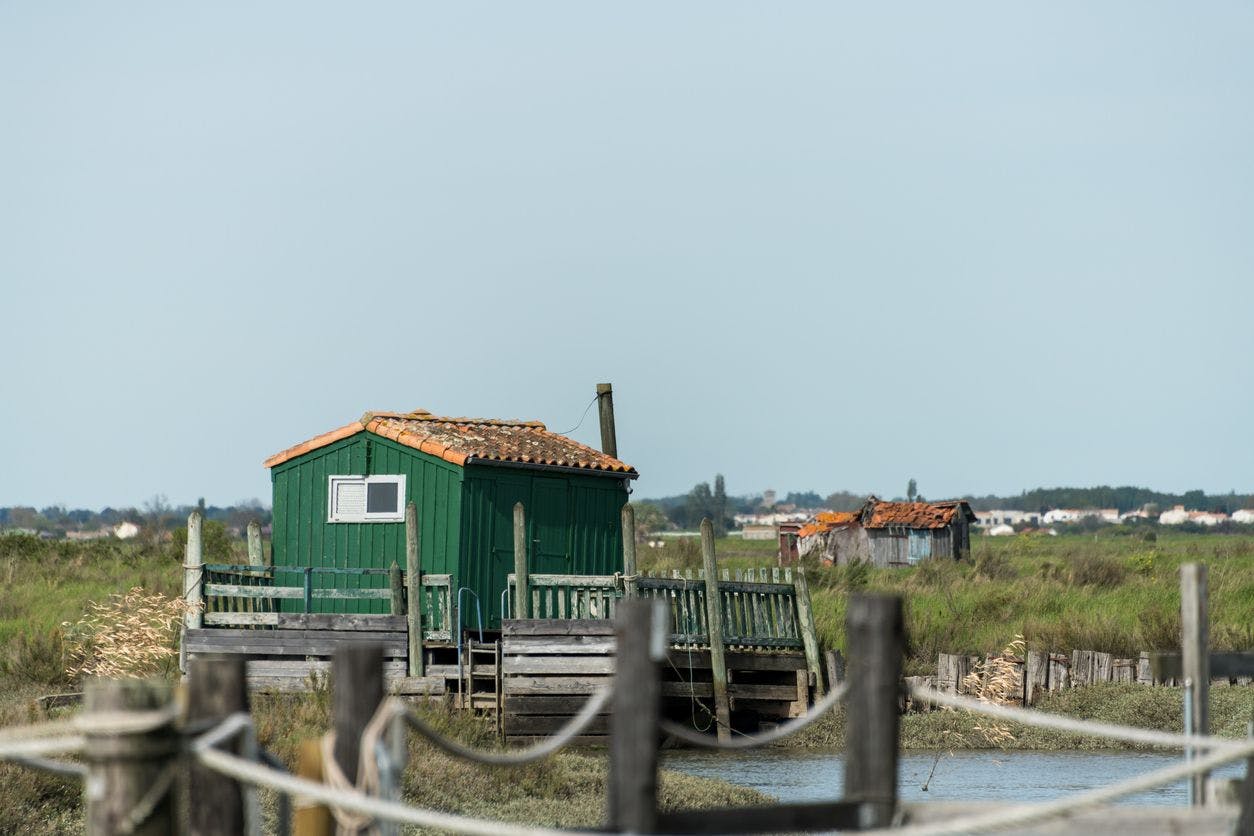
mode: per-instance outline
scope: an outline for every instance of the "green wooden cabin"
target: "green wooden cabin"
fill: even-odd
[[[639,476],[635,469],[608,455],[550,431],[538,422],[439,417],[421,410],[409,413],[367,413],[360,420],[300,444],[267,459],[273,486],[273,560],[278,585],[300,586],[304,567],[379,568],[405,565],[404,507],[411,500],[418,510],[422,572],[450,575],[453,597],[465,586],[478,597],[485,628],[499,625],[501,596],[513,567],[513,505],[521,500],[526,510],[531,573],[612,574],[622,568],[621,508],[627,502],[629,481]],[[313,612],[387,613],[388,600],[322,599],[314,602]],[[325,574],[318,585],[337,588],[387,587],[386,575]],[[464,592],[463,626],[476,627],[473,597]],[[284,610],[302,607],[302,601],[285,600]]]

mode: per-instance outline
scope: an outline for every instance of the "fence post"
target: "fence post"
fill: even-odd
[[[826,652],[826,659],[828,680],[830,688],[834,688],[845,680],[846,663],[842,652],[838,649],[834,649]]]
[[[525,619],[530,618],[530,594],[527,561],[527,551],[525,509],[520,500],[513,506],[513,532],[515,575],[516,605],[513,614],[515,618]]]
[[[189,724],[216,724],[233,713],[249,711],[245,659],[236,657],[191,658],[188,669],[187,716]],[[245,818],[243,793],[238,782],[193,762],[190,766],[188,778],[189,829],[191,836],[230,836],[244,832]],[[236,738],[221,747],[236,754],[241,754],[240,738]]]
[[[844,793],[847,800],[864,802],[860,823],[863,828],[886,827],[892,822],[896,805],[899,731],[898,712],[904,643],[902,604],[900,597],[884,595],[854,595],[849,602],[846,620],[846,641],[848,652],[848,679]]]
[[[799,626],[808,668],[813,678],[816,696],[820,697],[825,693],[824,688],[819,647],[805,572],[803,567],[798,565],[794,574],[794,586]]]
[[[191,512],[188,517],[184,564],[185,573],[184,582],[184,598],[188,606],[184,621],[186,629],[200,629],[203,624],[203,559],[202,516],[198,510]]]
[[[390,606],[389,613],[394,616],[402,616],[406,615],[403,572],[395,559],[389,571]]]
[[[312,610],[312,575],[313,567],[307,566],[303,568],[303,612],[308,615]]]
[[[638,570],[636,548],[636,526],[634,509],[629,502],[622,507],[621,522],[623,542],[623,558],[624,596],[628,598],[635,598],[638,594],[637,582]]]
[[[259,568],[264,567],[263,550],[261,535],[260,524],[256,521],[250,521],[247,526],[247,544],[248,562],[250,566]]]
[[[1210,676],[1209,667],[1207,568],[1205,564],[1191,563],[1181,566],[1182,672],[1183,680],[1192,682],[1193,694],[1192,727],[1184,729],[1186,734],[1209,735],[1208,696]],[[1207,775],[1199,773],[1190,778],[1193,790],[1192,795],[1194,804],[1204,804]]]
[[[151,711],[165,708],[170,698],[170,687],[163,681],[128,679],[123,680],[89,679],[85,688],[83,719],[88,727],[83,757],[88,771],[85,781],[86,829],[87,836],[107,836],[125,832],[141,836],[152,836],[181,832],[174,792],[178,767],[179,743],[172,719],[151,731],[118,733],[107,728],[91,729],[91,715],[116,712]]]
[[[332,662],[333,691],[332,700],[333,727],[335,736],[334,759],[348,781],[353,784],[357,783],[361,735],[384,698],[383,665],[383,645],[376,643],[355,643],[351,646],[341,645],[335,649]]]
[[[613,682],[609,771],[607,799],[607,829],[614,832],[652,833],[657,823],[658,714],[660,706],[660,667],[667,650],[667,604],[655,599],[624,600],[619,607],[615,626],[616,640],[616,670]]]
[[[706,517],[701,523],[701,541],[706,590],[706,604],[716,721],[718,741],[730,741],[731,733],[730,708],[725,653],[723,641],[721,596],[719,590],[716,558],[712,522]]]
[[[422,603],[423,595],[419,531],[416,504],[412,501],[406,504],[405,516],[406,550],[407,621],[408,639],[408,675],[412,677],[421,677],[425,674],[423,646]],[[395,591],[393,597],[395,613]]]

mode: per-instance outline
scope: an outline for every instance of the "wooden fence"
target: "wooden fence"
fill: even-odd
[[[211,627],[272,628],[287,626],[287,615],[320,613],[325,607],[320,602],[343,600],[386,600],[391,615],[405,615],[406,576],[403,571],[365,568],[289,567],[219,564],[204,564],[204,626]],[[421,579],[420,605],[424,641],[451,641],[452,635],[451,577],[447,574],[422,574]],[[372,588],[346,588],[347,583],[362,584],[371,582],[387,584]]]

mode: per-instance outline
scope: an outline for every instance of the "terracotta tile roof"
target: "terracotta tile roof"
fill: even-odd
[[[360,432],[370,432],[461,466],[478,460],[529,464],[623,474],[632,478],[638,475],[635,468],[586,445],[549,431],[541,422],[437,416],[423,409],[407,413],[368,412],[358,421],[321,435],[276,454],[265,461],[265,466],[271,468],[304,454]]]
[[[955,516],[965,508],[967,515],[971,513],[965,502],[958,501],[948,502],[898,502],[876,501],[871,506],[869,516],[864,513],[864,526],[868,528],[881,528],[890,526],[902,526],[919,529],[943,528],[951,524]]]

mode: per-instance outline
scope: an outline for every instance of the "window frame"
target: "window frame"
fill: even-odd
[[[367,476],[359,475],[328,475],[327,516],[327,523],[392,523],[404,521],[406,498],[406,474],[384,474]],[[339,513],[337,505],[337,486],[343,483],[353,483],[362,484],[366,491],[365,504],[369,502],[369,485],[374,484],[395,484],[397,488],[397,509],[393,512],[368,512],[363,509],[362,516],[349,516]]]

